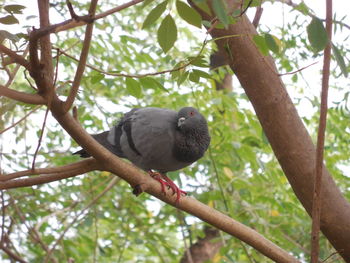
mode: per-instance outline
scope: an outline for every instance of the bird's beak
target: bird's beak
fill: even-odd
[[[178,127],[180,127],[185,121],[185,117],[182,117],[178,119]]]

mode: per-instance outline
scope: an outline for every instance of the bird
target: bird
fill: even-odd
[[[186,192],[178,188],[176,184],[166,175],[169,172],[178,170],[190,165],[202,157],[208,148],[211,140],[206,119],[195,107],[183,107],[178,112],[170,109],[151,107],[135,108],[124,114],[120,121],[108,131],[92,135],[95,140],[101,144],[111,152],[119,157],[129,160],[131,163],[145,171],[161,184],[162,191],[165,195],[165,187],[171,188],[176,197],[176,203],[178,203],[182,194],[186,195]],[[80,155],[80,157],[86,158],[91,156],[86,150],[82,149],[72,154]]]

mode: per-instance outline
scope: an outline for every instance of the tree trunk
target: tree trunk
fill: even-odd
[[[235,35],[233,37],[217,40],[218,48],[224,51],[228,46],[230,53],[225,53],[232,69],[236,75],[250,100],[267,137],[278,160],[296,195],[309,214],[311,216],[315,168],[315,147],[296,110],[279,76],[272,58],[261,54],[252,40],[253,35],[257,34],[255,28],[244,14],[235,25],[231,25],[226,29],[213,29],[210,33],[213,38]],[[350,263],[350,205],[342,195],[328,171],[324,167],[322,181],[321,231],[345,260]],[[198,9],[205,20],[210,21],[214,19]]]
[[[211,227],[206,226],[204,230],[205,235],[203,238],[199,238],[197,242],[191,245],[191,247],[185,253],[179,263],[199,263],[212,262],[214,257],[218,252],[220,248],[224,245],[223,241],[219,239],[215,241],[219,236],[219,230]]]

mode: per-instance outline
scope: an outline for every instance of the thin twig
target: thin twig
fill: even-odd
[[[4,240],[5,232],[5,209],[6,209],[5,207],[4,192],[5,191],[1,190],[1,206],[2,204],[1,211],[2,213],[1,217],[2,215],[1,224],[1,237],[0,242],[1,244]]]
[[[10,77],[5,85],[5,87],[9,88],[13,81],[21,65],[22,64],[17,64],[15,68],[13,70],[10,75]],[[23,58],[25,58],[28,53],[29,49],[29,45],[27,45],[27,46],[23,53]],[[25,70],[27,70],[26,68]]]
[[[339,252],[337,251],[335,251],[332,253],[323,260],[322,262],[325,262],[332,257],[332,256],[337,255],[339,256]]]
[[[50,97],[48,98],[47,109],[45,113],[45,115],[43,123],[39,140],[36,150],[34,154],[32,165],[32,170],[36,169],[35,168],[35,162],[42,140],[46,124],[48,113],[50,111],[51,107],[52,97],[53,99],[54,87],[55,87],[58,76],[58,65],[60,53],[58,48],[57,50],[57,53],[56,66],[54,80],[52,86],[53,86],[50,90],[51,94],[52,93]]]
[[[259,24],[263,11],[263,7],[262,9],[261,5],[259,5],[256,10],[256,11],[252,24],[253,24],[255,28],[257,28]]]
[[[5,128],[1,131],[0,132],[1,135],[3,133],[14,127],[24,120],[30,115],[40,108],[41,107],[43,106],[41,105],[39,105],[37,106],[33,109],[27,113],[27,114],[17,121],[15,122],[11,125]]]
[[[28,262],[23,259],[18,255],[13,252],[8,248],[1,243],[0,244],[0,249],[4,251],[9,257],[17,262],[23,263],[27,263]]]
[[[184,229],[185,222],[183,214],[181,210],[177,209],[176,208],[177,214],[177,216],[180,223],[180,227],[183,241],[185,250],[185,253],[189,263],[194,263],[191,253],[191,251],[187,244],[186,239],[186,237]]]
[[[328,37],[328,43],[324,51],[323,69],[322,84],[321,101],[318,134],[317,140],[315,169],[314,184],[313,200],[312,205],[312,222],[311,245],[311,263],[317,263],[319,256],[319,236],[320,228],[321,200],[322,177],[323,171],[324,146],[327,115],[327,105],[328,93],[330,70],[331,50],[332,28],[332,0],[326,0],[326,29]]]
[[[71,3],[69,0],[66,0],[66,3],[70,14],[72,18],[72,19],[77,20],[78,16],[75,12]]]
[[[35,228],[30,226],[27,222],[26,219],[21,210],[17,205],[16,201],[14,199],[11,194],[9,194],[10,198],[13,202],[12,203],[12,208],[13,206],[22,224],[26,227],[31,238],[38,243],[39,243],[43,250],[48,251],[48,247],[47,246],[42,239],[39,233]],[[54,261],[52,262],[57,262],[55,258],[50,258]]]
[[[119,181],[120,181],[120,178],[116,177],[113,177],[105,189],[99,193],[96,197],[91,200],[86,207],[81,210],[67,226],[64,231],[63,231],[59,237],[55,242],[49,251],[46,256],[45,263],[47,263],[49,259],[55,248],[58,244],[63,238],[67,232],[79,219],[85,212],[87,210],[92,206],[102,197]]]
[[[241,2],[241,10],[242,10],[239,15],[235,16],[234,17],[234,18],[238,18],[242,16],[242,15],[246,13],[246,12],[250,6],[252,4],[253,0],[249,0],[248,4],[247,5],[243,11],[242,9],[244,1]]]
[[[145,0],[133,0],[131,1],[126,3],[99,14],[93,17],[89,17],[89,19],[84,19],[84,17],[79,17],[78,21],[73,19],[70,19],[57,24],[52,25],[38,29],[34,30],[36,31],[35,36],[33,35],[32,37],[37,39],[48,34],[61,32],[62,31],[66,31],[73,28],[85,25],[91,22],[105,17],[114,13],[118,12],[131,6],[135,5],[144,1]]]
[[[305,13],[311,17],[319,18],[317,16],[313,14],[309,11],[311,9],[303,9],[302,11],[297,9],[297,8],[299,4],[297,4],[290,0],[276,0],[284,4],[286,4],[290,6],[296,10],[302,13],[306,11],[307,12]],[[341,21],[334,20],[333,22],[334,24],[338,24],[345,27],[346,28],[350,30],[350,26],[346,24]],[[327,19],[319,19],[324,22]],[[303,3],[305,4],[304,1]]]
[[[35,151],[32,163],[32,170],[36,169],[35,168],[35,165],[37,154],[40,148],[44,132],[46,124],[48,114],[49,110],[49,107],[47,107],[45,114],[44,119],[41,130],[40,136],[38,142],[37,147]]]
[[[254,258],[249,252],[245,244],[240,240],[239,241],[239,242],[245,253],[247,258],[248,258],[249,262],[252,263],[256,263],[256,260]]]
[[[88,55],[90,47],[91,40],[92,38],[92,34],[94,23],[89,23],[86,27],[86,29],[85,36],[81,53],[78,65],[75,76],[73,82],[73,83],[68,96],[63,106],[64,110],[64,112],[67,112],[71,107],[76,97],[85,68]],[[97,0],[92,0],[91,3],[89,11],[89,15],[91,18],[94,16],[96,9],[97,4]]]
[[[305,69],[318,63],[318,61],[314,62],[311,64],[301,68],[297,70],[291,72],[283,73],[278,74],[278,76],[290,75],[300,72]]]
[[[194,59],[192,59],[186,63],[179,67],[162,71],[146,73],[144,74],[136,74],[118,73],[114,73],[105,71],[89,64],[85,64],[87,65],[85,66],[97,72],[101,73],[105,75],[119,77],[120,77],[141,78],[149,76],[154,76],[181,70],[185,68],[191,64],[194,60],[198,58],[198,54]],[[72,59],[77,62],[79,62],[79,59],[77,59],[69,54],[61,50],[61,53],[66,56]]]
[[[24,76],[27,81],[29,85],[33,90],[37,91],[37,89],[31,82],[27,75],[27,70],[26,70],[22,73],[24,73]]]
[[[224,189],[222,185],[219,177],[219,173],[217,169],[216,164],[211,151],[211,150],[210,146],[208,150],[209,152],[209,157],[213,165],[214,170],[215,174],[222,197],[224,204],[226,212],[229,212],[229,209],[227,201],[225,194]]]
[[[152,72],[143,74],[135,74],[117,73],[113,73],[102,70],[96,67],[86,63],[86,67],[88,67],[92,69],[93,70],[106,75],[120,77],[141,78],[147,77],[148,76],[152,76],[161,75],[167,73],[169,73],[181,70],[187,67],[193,63],[202,53],[205,47],[208,43],[218,39],[214,39],[208,40],[205,38],[199,51],[196,56],[189,60],[185,63],[175,68],[156,72]],[[61,53],[66,56],[76,61],[77,62],[79,62],[79,60],[64,51],[61,50]],[[235,37],[233,36],[229,36],[225,37],[221,37],[224,38]]]

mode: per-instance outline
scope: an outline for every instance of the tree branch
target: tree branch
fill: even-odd
[[[252,24],[253,24],[255,28],[257,28],[259,24],[263,11],[263,9],[260,4],[256,9],[256,11]]]
[[[4,251],[9,257],[17,262],[23,263],[27,263],[28,262],[23,259],[18,255],[13,252],[8,248],[1,242],[0,245],[0,249]]]
[[[13,188],[26,187],[35,185],[39,185],[72,177],[79,175],[98,169],[99,165],[90,165],[92,166],[88,166],[81,169],[71,170],[72,171],[54,173],[45,175],[41,175],[34,177],[23,179],[4,181],[6,182],[0,182],[0,190],[3,189],[9,189]]]
[[[210,33],[213,38],[220,38],[232,35],[238,35],[238,37],[216,40],[219,49],[232,51],[225,53],[225,57],[230,61],[230,66],[239,80],[253,106],[258,118],[276,156],[297,197],[310,215],[312,210],[312,201],[315,172],[315,147],[310,136],[305,128],[287,91],[280,78],[276,73],[276,66],[271,56],[263,56],[258,49],[252,39],[253,35],[257,34],[256,30],[244,14],[237,22],[226,29],[220,29],[214,28]],[[350,204],[344,197],[325,167],[322,179],[322,185],[327,185],[327,190],[322,192],[322,199],[321,230],[327,238],[344,259],[350,262]],[[210,22],[212,18],[201,10],[197,9],[204,19]]]
[[[46,100],[41,96],[38,94],[31,94],[14,90],[12,89],[6,88],[5,86],[1,85],[0,86],[0,96],[4,96],[17,101],[29,104],[40,105],[44,105],[46,104]]]
[[[323,74],[322,81],[321,104],[317,142],[316,153],[315,171],[315,175],[313,195],[312,218],[311,248],[311,263],[318,263],[319,253],[319,238],[320,226],[321,210],[321,206],[322,198],[321,200],[322,181],[323,167],[324,149],[325,133],[326,129],[327,113],[328,88],[329,84],[331,52],[332,28],[332,0],[326,0],[326,29],[328,37],[328,43],[324,51]]]
[[[63,31],[69,30],[70,29],[88,24],[87,19],[83,19],[79,20],[70,19],[60,23],[48,26],[44,28],[42,28],[35,30],[36,32],[36,38],[39,38],[45,35],[53,33],[57,33]],[[131,1],[126,3],[99,14],[93,17],[92,20],[94,21],[105,17],[114,13],[118,12],[131,6],[135,5],[144,1],[145,0],[133,0]],[[89,22],[91,22],[91,19],[89,19]]]
[[[17,182],[21,180],[13,180],[15,179],[26,176],[36,175],[40,175],[44,178],[46,177],[45,176],[62,174],[66,174],[71,171],[75,171],[76,175],[77,175],[91,171],[96,169],[100,169],[95,159],[90,158],[81,161],[63,166],[48,168],[40,168],[27,170],[5,175],[0,175],[0,182],[12,182],[16,181]],[[16,187],[20,187],[22,186],[7,187],[9,188],[3,187],[6,185],[1,185],[2,190],[3,189],[7,189]],[[92,170],[86,171],[87,167]]]
[[[66,227],[64,230],[56,240],[52,247],[50,249],[45,259],[45,263],[48,262],[49,259],[51,255],[55,248],[62,239],[67,232],[79,219],[85,212],[87,210],[96,203],[100,199],[110,190],[111,190],[116,183],[120,180],[118,177],[113,177],[115,178],[112,178],[107,186],[83,208],[74,218]]]
[[[0,44],[0,52],[5,54],[9,56],[14,62],[19,64],[26,68],[28,70],[30,70],[30,64],[24,57],[19,55],[2,44]]]
[[[198,53],[185,63],[175,68],[156,72],[152,72],[141,74],[136,74],[118,73],[108,72],[98,68],[89,64],[86,64],[86,68],[87,67],[97,72],[107,75],[111,76],[124,77],[137,78],[141,78],[149,76],[163,75],[163,74],[181,70],[191,65],[193,61],[194,61],[202,54],[205,47],[211,40],[209,40],[205,39],[202,44],[201,48],[198,52]],[[80,60],[71,55],[64,51],[60,50],[60,54],[61,53],[71,59],[79,63],[81,61]]]
[[[82,77],[84,72],[91,41],[94,22],[87,24],[86,29],[85,36],[79,62],[70,92],[67,98],[67,99],[63,105],[63,111],[66,112],[70,109],[73,103],[78,92],[78,91]],[[91,3],[89,11],[89,16],[92,18],[94,15],[96,10],[97,0],[92,0]]]
[[[62,114],[60,107],[60,101],[54,98],[52,106],[52,114],[65,130],[86,150],[94,157],[99,165],[97,169],[109,171],[117,175],[128,182],[130,185],[148,193],[173,206],[176,206],[176,197],[172,195],[172,191],[168,189],[166,196],[162,193],[160,184],[152,178],[135,167],[123,161],[115,155],[106,149],[90,136],[70,114],[66,113]],[[268,257],[278,262],[298,262],[295,258],[285,251],[250,228],[211,208],[190,197],[182,197],[177,207],[230,234],[240,239],[249,244]]]
[[[12,205],[14,208],[22,224],[26,227],[28,231],[27,232],[33,240],[34,241],[40,245],[43,250],[48,251],[48,247],[47,246],[42,239],[41,236],[37,230],[38,229],[36,229],[27,223],[26,218],[20,208],[18,207],[16,202],[13,197],[9,193],[10,198],[12,201]],[[57,263],[57,262],[56,258],[51,258],[53,263]]]
[[[40,108],[42,106],[40,105],[38,106],[37,106],[33,109],[27,113],[27,114],[17,121],[15,122],[11,125],[5,128],[1,131],[0,130],[0,135],[5,132],[14,127],[24,120],[30,115]],[[1,178],[0,176],[0,180],[1,182]]]
[[[303,9],[303,11],[299,10],[298,9],[299,4],[294,3],[292,0],[277,0],[277,1],[282,3],[288,5],[301,13],[305,12],[306,10],[306,13],[308,16],[318,18],[316,15],[312,14],[309,10],[310,9]],[[350,26],[346,24],[341,21],[334,20],[333,22],[334,24],[338,24],[345,27],[346,28],[350,30]],[[319,18],[321,21],[325,21],[325,19],[321,19]]]

